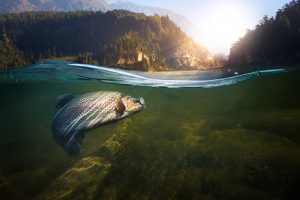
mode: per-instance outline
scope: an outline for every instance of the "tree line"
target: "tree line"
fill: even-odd
[[[265,16],[256,27],[255,30],[248,30],[245,36],[235,43],[231,49],[228,61],[228,66],[244,66],[272,65],[276,64],[287,65],[296,65],[300,63],[300,0],[293,0],[282,8],[278,10],[275,17],[271,17]]]
[[[14,67],[28,64],[47,59],[67,60],[84,63],[118,67],[127,69],[146,70],[163,70],[186,69],[191,68],[191,63],[196,67],[206,67],[215,66],[214,60],[206,48],[196,43],[177,27],[175,23],[167,16],[148,16],[123,10],[114,10],[116,11],[100,12],[83,11],[73,12],[27,12],[15,14],[0,14],[0,32],[2,36],[0,45],[4,45],[4,49],[8,48],[5,44],[11,44],[11,51],[0,51],[0,55],[3,59],[0,63],[0,68]],[[18,56],[19,62],[10,59],[12,55]]]

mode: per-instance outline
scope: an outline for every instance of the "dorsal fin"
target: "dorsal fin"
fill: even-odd
[[[60,108],[62,107],[74,98],[75,96],[71,94],[63,94],[65,95],[61,95],[56,98],[56,108]]]
[[[120,99],[121,100],[117,101],[115,108],[115,110],[117,114],[117,116],[122,116],[124,113],[126,109],[126,108],[122,100]]]

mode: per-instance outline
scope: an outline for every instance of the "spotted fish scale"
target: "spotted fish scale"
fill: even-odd
[[[105,123],[104,119],[106,118],[105,112],[106,113],[113,110],[116,100],[121,97],[121,93],[115,92],[98,92],[96,93],[90,93],[76,98],[71,102],[62,108],[55,118],[54,123],[63,123],[59,125],[60,129],[59,132],[66,135],[74,133],[81,129],[81,127],[87,126],[90,127],[96,125],[94,122]],[[113,114],[110,118],[114,117]],[[88,120],[92,118],[94,120]]]
[[[141,110],[145,107],[143,98],[138,99],[131,97],[122,93],[118,92],[101,91],[99,92],[90,93],[78,96],[68,95],[63,95],[58,97],[57,107],[61,107],[55,116],[52,125],[53,136],[56,142],[60,144],[63,148],[69,152],[78,152],[79,148],[77,142],[81,144],[83,143],[84,133],[88,130],[110,122],[122,119]]]

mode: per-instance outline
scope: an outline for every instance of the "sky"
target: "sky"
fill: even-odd
[[[262,19],[264,15],[273,16],[275,15],[277,10],[281,8],[286,3],[290,2],[290,0],[129,0],[135,3],[143,5],[165,8],[172,10],[179,14],[182,14],[195,24],[199,30],[199,36],[198,41],[209,49],[213,54],[221,53],[226,55],[228,54],[233,43],[245,34],[247,29],[254,29],[256,24]]]

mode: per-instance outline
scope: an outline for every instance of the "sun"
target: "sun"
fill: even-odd
[[[211,13],[209,13],[205,20],[204,25],[202,20],[202,25],[198,25],[203,34],[204,39],[203,40],[204,44],[214,53],[223,53],[228,54],[231,45],[241,37],[245,34],[247,27],[246,23],[248,19],[247,15],[242,8],[232,5],[223,5],[218,8],[214,9]]]

